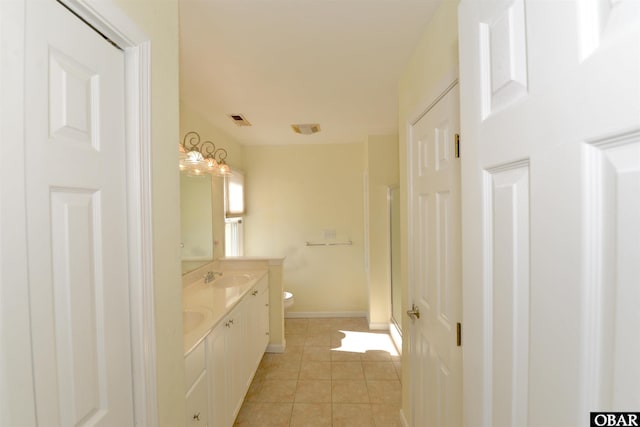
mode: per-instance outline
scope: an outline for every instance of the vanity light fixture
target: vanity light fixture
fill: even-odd
[[[230,167],[226,164],[227,152],[224,148],[217,148],[213,142],[209,141],[201,141],[200,135],[196,131],[191,131],[184,136],[183,141],[179,145],[180,156],[179,167],[181,171],[185,171],[188,175],[197,176],[208,174],[213,174],[219,176],[224,176],[231,175]]]

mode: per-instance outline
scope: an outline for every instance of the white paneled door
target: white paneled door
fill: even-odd
[[[34,380],[38,424],[49,426],[129,426],[134,425],[128,268],[124,102],[124,54],[57,2],[49,1],[26,1],[25,97],[26,101],[26,198],[28,253]]]
[[[456,136],[459,131],[459,88],[455,83],[417,122],[411,125],[409,135],[411,214],[411,302],[414,306],[410,325],[411,415],[411,425],[417,427],[456,427],[462,425],[462,351],[458,344],[457,324],[461,321],[462,311],[461,305],[460,220],[460,160],[457,156]]]
[[[462,134],[466,143],[462,152],[464,372],[465,426],[589,426],[589,411],[638,411],[640,407],[640,309],[640,71],[640,2],[633,0],[533,1],[515,0],[481,1],[463,0],[459,7]]]

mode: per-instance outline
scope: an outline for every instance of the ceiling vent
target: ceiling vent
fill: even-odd
[[[321,129],[320,130],[320,125],[316,123],[312,124],[292,124],[291,126],[294,132],[299,134],[308,135],[318,133]]]
[[[251,126],[251,123],[241,114],[230,114],[228,115],[236,125],[241,126]]]

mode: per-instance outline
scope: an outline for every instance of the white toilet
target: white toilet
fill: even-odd
[[[294,297],[292,293],[286,291],[283,293],[284,307],[285,310],[290,307],[294,304]]]

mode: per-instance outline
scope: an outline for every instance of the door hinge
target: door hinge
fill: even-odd
[[[460,158],[460,136],[459,134],[455,134],[455,158]]]
[[[456,326],[456,343],[458,347],[462,345],[461,344],[462,336],[461,338],[462,330],[461,332],[462,327],[460,322],[458,322]]]

